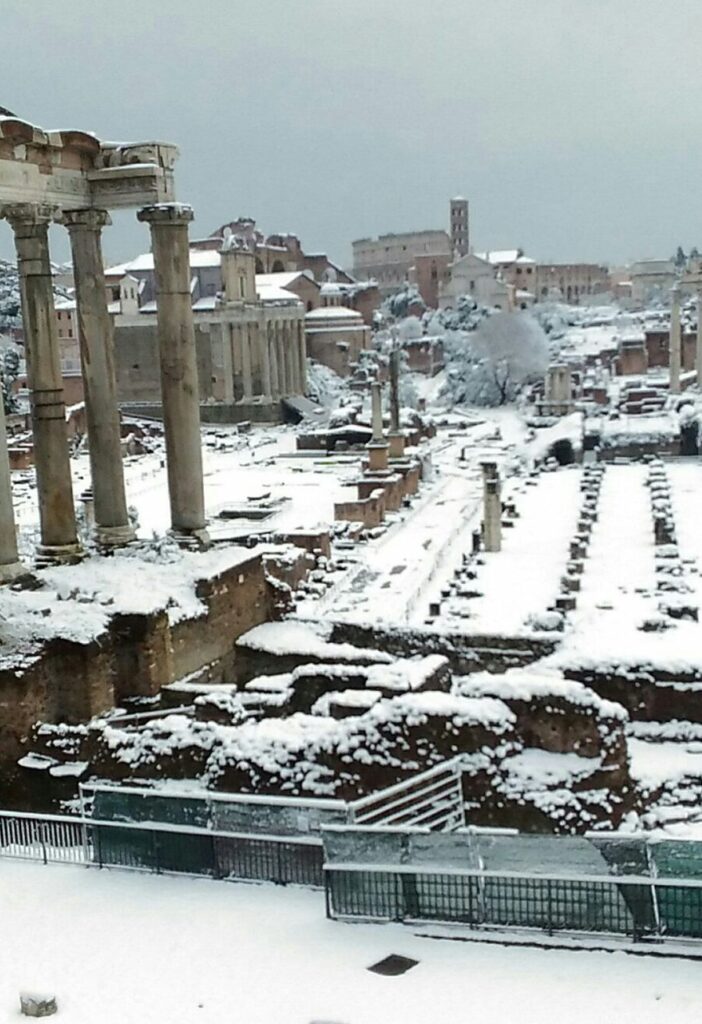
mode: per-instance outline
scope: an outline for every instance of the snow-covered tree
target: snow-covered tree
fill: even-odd
[[[407,316],[410,306],[415,304],[422,309],[426,308],[419,292],[416,286],[407,284],[404,289],[387,298],[383,303],[382,310],[397,319]]]
[[[527,313],[506,313],[498,312],[482,321],[478,328],[469,334],[449,335],[444,343],[448,361],[448,382],[454,401],[477,405],[497,406],[514,401],[525,385],[543,376],[548,365],[549,357],[547,340],[543,330],[535,319]]]
[[[414,316],[409,316],[401,321],[398,329],[399,337],[403,342],[420,338],[422,335],[422,323],[418,317]]]
[[[18,405],[17,398],[13,390],[13,385],[19,374],[20,360],[16,349],[7,349],[2,358],[2,364],[0,368],[0,385],[2,392],[3,405],[5,414],[17,411]]]

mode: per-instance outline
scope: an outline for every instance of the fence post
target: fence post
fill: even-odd
[[[103,868],[102,845],[102,832],[100,826],[94,826],[93,839],[93,847],[97,857],[98,868]]]
[[[87,865],[90,863],[89,852],[88,837],[87,824],[83,813],[81,819],[81,835],[83,850],[84,863]],[[81,801],[82,799],[82,791],[81,793]]]
[[[553,924],[552,901],[552,886],[551,879],[546,879],[547,905],[547,933],[549,936],[553,935]]]
[[[160,845],[159,838],[159,834],[156,830],[152,830],[152,853],[155,866],[155,873],[160,874],[161,872]]]
[[[43,862],[46,865],[48,862],[47,856],[46,839],[45,835],[46,825],[43,821],[38,824],[38,832],[42,850],[42,854]]]

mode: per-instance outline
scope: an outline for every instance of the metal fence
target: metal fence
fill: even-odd
[[[406,827],[422,827],[438,831],[452,830],[465,824],[464,800],[462,786],[463,759],[458,756],[401,782],[348,803],[348,820],[355,825]]]
[[[558,931],[624,935],[636,940],[671,937],[702,938],[702,883],[697,881],[651,879],[639,877],[545,877],[515,873],[491,874],[479,871],[438,872],[434,869],[383,867],[329,865],[324,869],[328,917],[391,921],[432,921],[480,927],[541,929],[549,933]]]
[[[205,829],[156,823],[128,823],[3,811],[0,815],[0,856],[40,861],[44,863],[55,862],[207,876],[215,878],[237,878],[316,886],[323,886],[323,849],[321,839],[313,837],[282,837],[216,832]]]

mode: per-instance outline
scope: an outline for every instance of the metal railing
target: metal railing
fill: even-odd
[[[452,830],[465,824],[464,802],[462,788],[463,759],[459,756],[408,779],[362,798],[349,802],[348,807],[349,822],[356,825],[416,827],[421,826],[434,831]]]
[[[52,863],[69,863],[100,867],[114,867],[162,873],[179,873],[224,879],[235,878],[319,886],[323,885],[323,849],[321,839],[314,837],[295,837],[221,832],[200,828],[151,822],[132,823],[4,811],[0,811],[0,856]]]
[[[325,884],[328,917],[392,921],[426,921],[463,924],[477,928],[515,928],[540,929],[548,933],[560,931],[627,936],[635,940],[674,938],[702,938],[702,882],[682,879],[657,879],[627,876],[540,876],[531,874],[394,866],[326,865]]]

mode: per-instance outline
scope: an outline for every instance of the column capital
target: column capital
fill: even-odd
[[[169,225],[175,226],[190,223],[194,218],[194,213],[192,207],[186,204],[176,203],[164,203],[147,206],[137,211],[137,219],[141,222],[146,222],[150,224]]]
[[[86,230],[99,232],[105,227],[112,223],[111,218],[107,210],[95,208],[84,208],[86,209],[67,210],[62,213],[60,217],[60,221],[69,231],[74,230]]]
[[[15,230],[20,227],[42,227],[54,221],[59,208],[49,204],[37,203],[10,203],[0,205],[0,217],[7,219]]]

